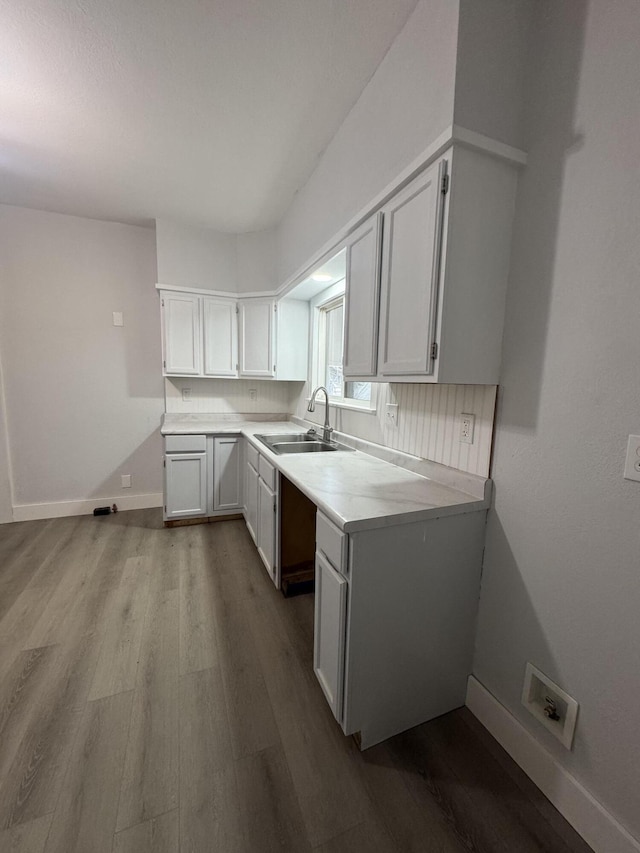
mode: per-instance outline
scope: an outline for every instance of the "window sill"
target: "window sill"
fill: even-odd
[[[360,412],[366,414],[376,414],[377,410],[376,406],[371,407],[367,406],[363,406],[346,402],[330,400],[329,401],[330,408],[336,408]],[[325,404],[325,401],[316,400],[316,406],[320,406],[324,408]],[[305,398],[307,405],[311,398]]]

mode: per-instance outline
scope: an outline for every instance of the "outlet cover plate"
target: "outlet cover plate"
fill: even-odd
[[[527,662],[525,672],[525,677],[522,695],[522,703],[532,715],[542,723],[567,749],[571,750],[576,726],[579,703],[531,663]],[[560,719],[554,721],[544,714],[544,708],[547,703],[546,697],[552,698],[556,705]]]
[[[636,435],[629,435],[628,440],[624,472],[624,478],[629,480],[640,481],[640,436]]]
[[[121,477],[121,488],[131,488],[132,484],[132,474],[122,474]]]
[[[461,443],[473,444],[474,440],[475,422],[476,415],[472,413],[460,413],[460,432],[459,439]]]

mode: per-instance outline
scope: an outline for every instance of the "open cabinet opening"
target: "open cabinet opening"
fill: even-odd
[[[281,588],[285,596],[313,592],[315,572],[314,564],[315,550],[316,505],[285,477],[281,475],[280,490],[280,546],[281,568]]]

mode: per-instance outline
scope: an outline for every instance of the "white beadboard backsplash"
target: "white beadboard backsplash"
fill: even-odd
[[[251,413],[292,413],[295,409],[303,383],[258,380],[232,379],[177,378],[165,380],[165,393],[166,413]],[[182,401],[182,388],[191,388],[191,399]],[[257,400],[251,399],[249,393],[251,389],[257,390]]]
[[[339,431],[401,451],[471,473],[487,477],[489,473],[495,405],[497,386],[464,385],[388,384],[378,384],[377,412],[368,413],[345,409],[331,409],[331,424]],[[324,420],[324,405],[318,405],[314,414],[305,411],[309,387],[305,385],[294,411],[298,416],[319,423]],[[461,412],[476,415],[473,445],[459,442]],[[385,419],[386,403],[396,403],[398,407],[398,427],[388,426]]]

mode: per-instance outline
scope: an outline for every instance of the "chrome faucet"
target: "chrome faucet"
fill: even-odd
[[[327,442],[331,441],[331,434],[333,430],[330,425],[329,416],[329,396],[325,386],[318,386],[313,392],[307,407],[308,412],[315,412],[315,402],[317,394],[321,391],[324,392],[326,401],[325,410],[325,421],[323,427],[323,440]]]

